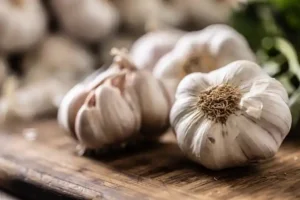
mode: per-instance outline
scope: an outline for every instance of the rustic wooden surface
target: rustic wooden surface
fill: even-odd
[[[174,142],[173,134],[168,133],[160,144],[144,145],[140,149],[129,148],[120,152],[116,151],[109,154],[101,154],[95,157],[80,157],[75,154],[75,143],[60,130],[54,121],[47,120],[25,125],[19,124],[12,128],[1,130],[0,139],[0,186],[27,199],[49,200],[54,199],[114,199],[119,200],[134,199],[141,200],[146,199],[179,200],[183,199],[218,200],[233,199],[237,200],[258,199],[300,199],[300,140],[294,138],[286,140],[275,158],[264,163],[247,167],[231,169],[215,172],[206,169],[187,160],[182,154]],[[34,128],[37,134],[36,139],[24,135],[28,128]]]

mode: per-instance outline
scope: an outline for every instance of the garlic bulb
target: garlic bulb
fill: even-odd
[[[57,34],[49,35],[40,45],[35,51],[28,52],[25,56],[24,61],[23,68],[25,72],[25,76],[24,80],[25,84],[46,79],[50,77],[52,78],[55,77],[65,82],[69,82],[76,83],[88,74],[92,72],[94,65],[94,61],[92,56],[85,47],[67,37],[63,35]]]
[[[0,0],[0,28],[1,26],[0,35],[0,50],[7,52],[13,52],[22,51],[32,47],[36,44],[42,39],[45,34],[47,26],[47,19],[45,11],[40,1],[36,0]]]
[[[35,51],[29,52],[25,55],[23,66],[24,67],[25,75],[18,83],[21,87],[14,87],[13,91],[9,91],[10,95],[5,95],[0,98],[0,110],[1,116],[4,121],[23,120],[32,120],[42,116],[55,115],[58,109],[60,103],[65,94],[79,81],[93,70],[93,58],[84,47],[61,35],[51,35],[45,39],[41,45]]]
[[[81,39],[88,42],[93,42],[101,40],[105,38],[115,31],[118,25],[119,19],[118,12],[109,1],[103,0],[62,0],[53,0],[52,2],[53,8],[63,28],[66,32],[74,37]]]
[[[190,19],[194,22],[194,24],[199,26],[200,27],[204,27],[212,24],[221,23],[227,23],[229,20],[232,13],[234,9],[238,8],[239,4],[240,3],[244,3],[245,0],[220,0],[222,1],[214,0],[186,0],[186,4]]]
[[[176,43],[179,39],[184,33],[184,32],[177,30],[164,30],[160,31],[156,31],[150,32],[144,35],[137,40],[133,45],[130,53],[133,61],[139,69],[146,69],[150,71],[152,71],[155,65],[160,58],[167,53],[172,50]]]
[[[208,168],[216,170],[231,167],[244,165],[252,161],[263,160],[274,156],[290,129],[291,125],[291,114],[288,105],[288,96],[283,86],[276,80],[268,76],[259,66],[252,62],[248,61],[236,61],[224,67],[206,74],[204,73],[193,73],[185,77],[181,82],[176,93],[176,101],[171,110],[170,119],[171,125],[175,131],[179,147],[188,157]]]
[[[172,51],[163,56],[157,63],[154,68],[153,73],[156,78],[161,79],[166,86],[171,97],[174,97],[177,86],[181,79],[188,74],[194,72],[208,72],[237,60],[244,60],[255,61],[255,57],[248,44],[245,38],[229,26],[223,25],[212,25],[202,30],[189,33],[183,36],[176,44]]]
[[[110,68],[96,76],[94,75],[87,80],[75,86],[64,98],[61,104],[58,115],[58,120],[61,125],[71,133],[73,137],[77,139],[82,146],[93,149],[106,147],[112,145],[127,142],[132,139],[141,138],[154,138],[161,134],[167,128],[170,105],[164,89],[161,83],[152,76],[150,72],[144,71],[138,71],[131,61],[130,61],[125,53],[114,49],[113,52],[115,55],[114,62]]]
[[[172,0],[168,2],[164,0],[153,0],[149,1],[131,0],[113,0],[113,2],[118,9],[120,13],[120,18],[125,28],[131,31],[142,33],[148,28],[152,26],[157,27],[179,27],[183,25],[187,20],[187,16],[185,10],[185,3],[180,0]]]

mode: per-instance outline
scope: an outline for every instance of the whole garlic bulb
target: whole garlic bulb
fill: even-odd
[[[263,160],[274,156],[290,129],[291,125],[291,114],[288,105],[288,96],[283,86],[276,80],[268,76],[259,66],[252,62],[246,61],[236,61],[224,67],[206,74],[204,73],[193,73],[185,77],[181,82],[176,93],[176,101],[172,108],[170,116],[171,125],[175,131],[179,147],[188,157],[208,168],[216,170],[231,167],[244,165],[252,161]]]
[[[229,26],[225,25],[212,25],[199,31],[188,33],[181,38],[176,44],[172,51],[163,56],[157,63],[154,68],[153,73],[155,77],[162,80],[166,86],[171,97],[174,97],[177,86],[181,79],[188,74],[194,72],[208,72],[216,69],[237,60],[244,60],[255,61],[255,57],[248,44],[245,38]]]
[[[144,71],[138,71],[132,63],[127,57],[124,52],[114,50],[115,57],[112,66],[105,71],[96,76],[94,75],[86,81],[75,86],[65,97],[60,107],[58,115],[58,120],[61,125],[70,132],[74,138],[78,140],[81,145],[85,147],[94,149],[127,142],[132,139],[141,138],[154,138],[160,135],[167,128],[170,105],[164,89],[161,83],[152,76],[150,72]]]
[[[46,32],[47,24],[47,19],[45,11],[40,1],[36,0],[1,0],[0,3],[0,50],[10,53],[11,52],[17,52],[25,50],[35,45],[42,39]]]
[[[175,45],[179,39],[184,33],[184,32],[177,30],[162,30],[160,31],[156,31],[150,32],[144,35],[137,40],[133,45],[130,53],[133,61],[139,69],[145,69],[151,71],[152,71],[155,65],[160,58],[167,53],[172,50]]]
[[[51,2],[54,10],[63,28],[66,32],[74,37],[81,39],[88,42],[93,42],[101,40],[107,37],[114,32],[118,25],[119,21],[119,16],[117,11],[114,7],[109,1],[103,0],[62,0],[53,0]]]

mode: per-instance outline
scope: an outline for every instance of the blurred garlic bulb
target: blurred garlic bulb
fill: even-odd
[[[45,39],[45,41],[35,50],[37,51],[30,52],[25,56],[24,67],[25,77],[17,82],[20,87],[16,87],[6,95],[0,98],[0,112],[3,119],[7,121],[16,120],[31,120],[43,116],[47,116],[55,114],[61,101],[64,96],[76,83],[80,81],[88,74],[92,72],[93,68],[93,58],[83,47],[63,36],[57,35],[52,35]]]
[[[221,23],[226,23],[228,22],[233,11],[233,10],[238,8],[239,7],[239,3],[244,3],[245,0],[188,0],[184,3],[186,3],[187,9],[190,17],[193,22],[200,27],[204,27],[212,24]]]
[[[183,25],[186,21],[186,12],[183,11],[184,6],[184,2],[180,0],[173,0],[169,1],[161,0],[141,1],[139,0],[112,0],[112,1],[118,9],[120,13],[120,18],[124,25],[127,29],[136,32],[145,32],[145,29],[149,28],[149,26],[160,27],[179,27]]]
[[[57,34],[58,35],[50,35],[45,39],[35,51],[29,52],[25,55],[24,63],[23,68],[25,72],[25,83],[39,81],[46,79],[50,77],[54,77],[61,80],[65,82],[69,82],[76,83],[88,74],[92,72],[94,65],[94,61],[92,55],[88,52],[86,48],[65,36]]]
[[[138,71],[125,53],[114,49],[113,54],[115,55],[114,62],[110,68],[96,76],[94,75],[84,82],[77,85],[72,89],[68,93],[64,98],[59,109],[58,118],[59,123],[77,139],[82,146],[93,149],[106,147],[112,145],[127,142],[132,139],[143,138],[154,138],[160,135],[167,128],[170,105],[164,89],[158,80],[153,77],[150,72],[144,71]]]
[[[163,30],[161,31],[156,31],[150,32],[144,35],[137,40],[133,45],[130,53],[133,61],[139,69],[145,69],[151,71],[152,71],[155,65],[160,58],[167,53],[172,50],[176,43],[179,39],[184,33],[184,32],[177,30]]]
[[[28,49],[35,45],[42,39],[45,34],[47,26],[47,19],[45,11],[40,1],[36,0],[1,0],[0,3],[0,50],[8,53],[13,52],[23,51]]]
[[[56,14],[63,29],[69,34],[75,37],[88,42],[95,42],[101,40],[105,38],[114,32],[118,25],[119,19],[118,12],[109,1],[103,0],[62,0],[53,0],[51,3]]]
[[[283,86],[276,80],[268,76],[259,66],[252,62],[246,61],[236,61],[224,67],[206,74],[200,72],[191,74],[185,77],[181,82],[176,93],[176,101],[172,108],[170,116],[171,125],[175,131],[179,147],[188,157],[208,168],[216,170],[231,167],[244,165],[250,162],[266,159],[274,156],[290,129],[291,125],[291,114],[288,105],[288,96]]]
[[[176,44],[172,51],[163,56],[157,63],[154,68],[153,73],[155,77],[162,80],[168,90],[170,96],[173,98],[178,84],[183,77],[192,72],[208,72],[237,60],[244,60],[255,61],[255,57],[248,44],[245,38],[229,26],[223,25],[212,25],[202,30],[189,33],[183,36]]]
[[[4,58],[0,56],[0,87],[1,89],[2,84],[7,76],[7,64]]]

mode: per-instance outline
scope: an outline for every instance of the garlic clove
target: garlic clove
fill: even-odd
[[[62,127],[63,127],[70,132],[72,136],[76,137],[74,128],[75,126],[75,122],[76,116],[79,110],[83,104],[88,95],[88,91],[84,90],[84,86],[80,84],[79,84],[75,86],[64,96],[58,112],[58,121]]]
[[[76,120],[76,133],[78,138],[86,147],[95,148],[100,148],[104,146],[120,142],[132,137],[136,134],[139,127],[136,126],[135,116],[127,102],[124,99],[121,94],[120,90],[106,85],[104,85],[97,88],[93,94],[90,94],[90,98],[87,99],[85,106],[83,106],[77,115]],[[89,143],[89,138],[94,138],[97,142],[93,143]],[[86,135],[93,135],[93,137],[85,136]]]
[[[150,72],[144,71],[139,71],[134,75],[132,84],[135,86],[135,90],[138,96],[141,108],[142,118],[142,132],[153,132],[157,131],[161,134],[161,130],[165,129],[168,124],[168,120],[170,105],[167,95],[164,88],[160,82],[152,76]]]

